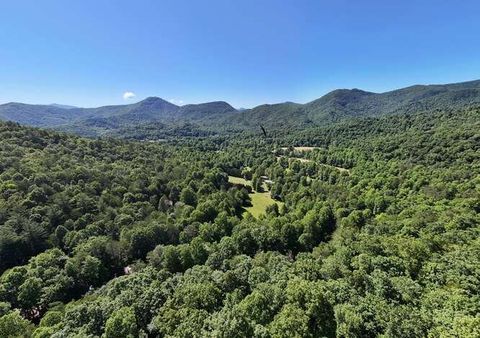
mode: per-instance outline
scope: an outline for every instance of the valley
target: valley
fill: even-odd
[[[480,1],[286,1],[264,0],[105,1],[15,0],[0,3],[0,338],[480,338]]]
[[[376,337],[451,336],[474,337],[477,320],[479,287],[480,111],[476,105],[455,108],[453,101],[449,108],[352,119],[319,126],[268,128],[265,135],[261,129],[199,132],[198,125],[139,124],[122,127],[109,137],[89,137],[0,121],[0,332],[20,332],[31,337],[123,337],[116,329],[127,330],[132,337],[239,336],[286,337],[283,332],[296,332],[296,336],[335,337]]]

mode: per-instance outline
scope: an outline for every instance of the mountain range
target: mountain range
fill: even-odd
[[[200,129],[223,128],[238,130],[257,128],[261,125],[272,129],[290,126],[300,127],[330,124],[354,117],[365,117],[380,116],[399,113],[411,113],[439,109],[455,109],[467,106],[480,104],[480,80],[442,85],[417,85],[383,93],[376,93],[355,89],[337,89],[307,104],[301,104],[290,102],[260,105],[252,109],[237,110],[226,102],[220,101],[179,106],[157,97],[150,97],[134,104],[104,106],[96,108],[81,108],[56,104],[50,105],[33,105],[14,102],[0,105],[0,119],[13,121],[26,125],[59,129],[90,136],[101,136],[117,132],[123,128],[132,128],[136,126],[157,124],[166,125],[191,124]]]
[[[103,121],[112,123],[131,122],[149,122],[163,120],[172,120],[183,117],[198,118],[200,114],[210,114],[232,112],[236,110],[226,102],[213,102],[193,105],[195,104],[179,106],[157,97],[149,97],[141,101],[133,104],[104,106],[96,108],[81,108],[56,104],[48,105],[34,105],[14,102],[0,105],[0,119],[13,121],[23,124],[41,127],[56,127],[62,125],[74,124],[79,122],[90,123],[97,121]]]

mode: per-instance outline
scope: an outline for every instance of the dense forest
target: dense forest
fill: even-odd
[[[92,139],[5,122],[0,123],[0,337],[230,337],[385,337],[474,338],[480,335],[480,108],[470,107],[350,119],[331,125],[266,130],[243,130],[227,133],[201,132],[190,126],[146,125],[125,130],[123,138]],[[253,204],[252,190],[268,192],[274,202],[257,218],[245,210]],[[231,176],[250,181],[252,185],[231,182]]]

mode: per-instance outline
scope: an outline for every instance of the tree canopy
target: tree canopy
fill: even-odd
[[[333,126],[278,130],[271,134],[241,132],[223,136],[170,137],[160,143],[112,139],[92,139],[0,122],[0,336],[65,337],[460,337],[480,336],[480,109],[471,108],[454,111],[431,111],[345,121]],[[280,203],[268,206],[265,213],[255,218],[244,209],[252,203],[251,196],[261,190]],[[251,181],[255,191],[240,183],[229,183],[229,175]]]

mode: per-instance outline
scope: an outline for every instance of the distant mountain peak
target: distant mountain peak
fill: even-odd
[[[222,114],[230,112],[236,112],[237,110],[225,101],[215,101],[211,102],[196,104],[188,104],[180,107],[177,113],[181,116],[194,116],[198,117],[204,115],[209,115]]]
[[[352,88],[354,89],[337,89],[330,92],[325,95],[324,97],[333,96],[363,96],[374,95],[375,93],[370,92],[362,90],[357,88]]]
[[[138,102],[140,104],[152,104],[165,103],[169,104],[174,105],[174,104],[170,102],[159,97],[151,96],[153,97],[148,97],[143,100]]]
[[[145,102],[152,101],[166,101],[161,98],[156,96],[151,96],[149,97],[148,97],[141,101],[147,101]]]

